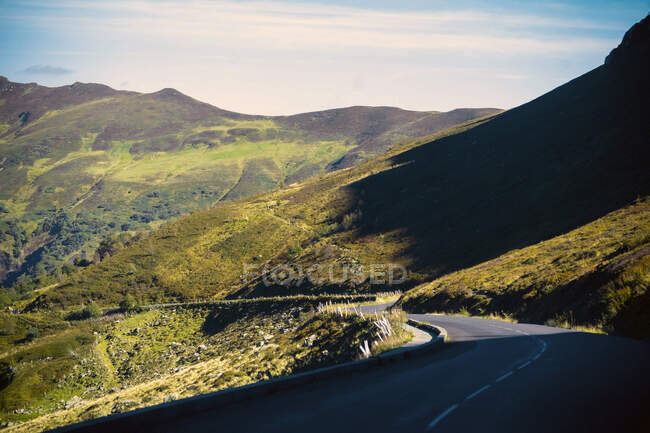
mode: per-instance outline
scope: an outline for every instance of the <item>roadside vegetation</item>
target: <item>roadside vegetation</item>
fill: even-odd
[[[375,341],[371,348],[372,354],[375,355],[395,349],[400,347],[412,340],[413,336],[404,326],[406,319],[404,312],[398,309],[395,309],[388,313],[382,316],[389,323],[390,333],[387,335],[383,334],[381,339]],[[379,320],[379,317],[375,315],[375,320]]]
[[[362,343],[379,340],[374,317],[317,313],[315,306],[329,298],[292,298],[190,305],[150,309],[127,313],[115,311],[76,324],[32,314],[30,322],[38,326],[42,335],[24,342],[29,330],[22,315],[3,315],[3,336],[8,343],[0,357],[2,368],[2,387],[0,391],[1,418],[6,422],[19,423],[16,431],[36,431],[171,400],[237,386],[360,358]],[[391,339],[392,345],[376,346],[376,353],[393,347],[406,337],[401,330],[398,336]],[[398,319],[391,318],[398,330]]]
[[[406,317],[402,310],[397,308],[371,314],[364,314],[358,307],[363,303],[340,303],[336,304],[331,301],[329,303],[319,304],[316,311],[321,314],[342,317],[357,316],[365,320],[369,320],[375,325],[376,333],[372,339],[363,341],[363,343],[360,347],[361,355],[365,358],[378,355],[384,352],[392,350],[400,347],[411,340],[413,336],[405,327]],[[380,304],[378,297],[374,304]],[[371,302],[366,302],[362,304],[371,304]]]

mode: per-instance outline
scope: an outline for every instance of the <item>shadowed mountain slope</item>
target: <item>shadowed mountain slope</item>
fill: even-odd
[[[648,319],[650,312],[650,211],[647,196],[650,191],[650,128],[647,102],[650,97],[650,19],[646,18],[629,30],[620,46],[609,55],[604,65],[536,100],[463,134],[440,140],[438,148],[422,148],[400,155],[399,161],[415,161],[404,168],[413,183],[426,178],[429,170],[419,165],[425,154],[433,161],[451,149],[463,149],[477,160],[461,159],[458,163],[470,168],[475,177],[444,173],[461,196],[471,195],[475,200],[468,203],[442,191],[428,196],[443,209],[453,209],[453,214],[440,212],[433,207],[428,215],[398,198],[395,203],[411,215],[420,213],[410,231],[427,238],[432,262],[446,262],[450,268],[462,267],[503,254],[484,263],[452,273],[407,292],[401,301],[402,306],[412,311],[466,311],[473,314],[504,313],[523,320],[568,325],[585,325],[641,338],[650,338]],[[382,228],[401,225],[396,216],[379,211],[378,223]],[[388,189],[392,172],[378,182],[364,185],[365,190]],[[442,241],[426,231],[430,224],[446,227]],[[501,155],[500,164],[491,167],[480,163],[494,153]],[[609,211],[614,211],[596,221],[589,222]],[[537,239],[546,241],[531,246]],[[544,129],[538,123],[554,127]]]

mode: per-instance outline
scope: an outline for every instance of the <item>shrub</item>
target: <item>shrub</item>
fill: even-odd
[[[39,337],[40,335],[40,331],[35,327],[30,327],[25,338],[26,341],[31,341]]]
[[[11,305],[12,301],[11,297],[9,295],[4,289],[0,288],[0,307],[8,306]]]
[[[8,316],[9,317],[0,318],[0,335],[9,336],[14,334],[15,330],[15,328],[14,321]]]
[[[75,266],[82,267],[86,267],[92,264],[93,262],[84,258],[78,257],[76,257],[73,262]]]
[[[86,314],[87,318],[95,318],[100,316],[101,314],[101,310],[97,304],[93,302],[91,302],[84,310]]]
[[[302,252],[302,247],[298,241],[294,241],[294,242],[288,244],[288,252],[291,257],[295,257],[299,256]]]
[[[127,294],[125,298],[120,302],[119,306],[122,311],[125,312],[133,311],[135,309],[136,305],[135,298],[134,300],[133,296]]]
[[[101,314],[101,310],[97,304],[92,302],[80,310],[74,311],[67,315],[66,320],[82,320],[99,317]]]
[[[350,230],[354,225],[354,224],[362,218],[362,214],[361,210],[357,209],[357,210],[351,213],[344,215],[341,225],[342,226],[344,230]]]

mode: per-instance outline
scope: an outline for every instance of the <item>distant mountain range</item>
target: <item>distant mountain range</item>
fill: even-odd
[[[112,233],[153,227],[160,222],[187,213],[274,189],[316,174],[353,165],[378,155],[399,142],[434,133],[460,122],[495,113],[497,109],[459,109],[445,113],[408,111],[390,107],[353,107],[280,117],[246,115],[227,111],[193,99],[171,88],[148,94],[115,90],[105,85],[80,83],[54,88],[11,82],[0,76],[0,263],[0,284],[13,286],[22,275],[34,276],[53,271],[62,263],[78,256],[90,259],[100,239]]]

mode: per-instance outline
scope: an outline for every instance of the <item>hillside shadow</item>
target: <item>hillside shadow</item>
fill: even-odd
[[[383,233],[400,229],[412,243],[405,253],[414,260],[413,270],[425,269],[438,274],[477,264],[513,249],[521,248],[569,231],[633,202],[638,196],[650,193],[650,146],[646,145],[649,132],[647,102],[650,98],[646,64],[641,67],[603,65],[531,102],[502,114],[490,121],[459,134],[440,139],[395,156],[392,161],[397,167],[366,178],[351,185],[349,189],[362,216],[359,222],[360,236]]]

